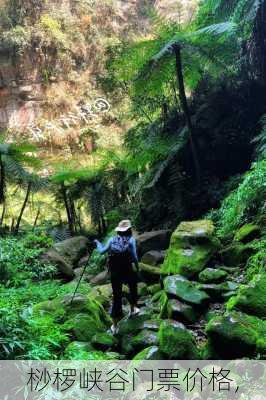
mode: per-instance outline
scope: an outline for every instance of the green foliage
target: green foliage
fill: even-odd
[[[252,242],[252,246],[256,252],[256,253],[250,257],[247,263],[245,275],[248,283],[255,275],[266,271],[266,237],[265,237],[260,240]]]
[[[264,159],[253,164],[251,170],[245,174],[242,181],[236,190],[231,193],[223,202],[218,214],[218,233],[222,237],[232,236],[235,229],[248,222],[252,222],[255,217],[259,219],[265,217],[265,199],[266,189],[265,185],[266,177],[266,162]]]
[[[30,39],[31,37],[30,32],[27,28],[18,25],[3,33],[1,42],[0,43],[0,47],[1,47],[5,50],[12,51],[12,53],[16,52],[21,53],[30,45]]]
[[[61,24],[59,21],[48,14],[45,14],[41,16],[40,21],[40,27],[48,36],[49,37],[45,40],[50,40],[53,44],[59,48],[66,48],[70,45],[68,43],[66,34],[63,32]]]
[[[22,286],[27,285],[29,279],[33,279],[37,280],[46,279],[54,276],[56,269],[51,265],[45,265],[40,261],[39,256],[44,252],[45,248],[50,247],[53,241],[44,234],[37,235],[30,233],[20,240],[13,237],[2,238],[0,242],[2,258],[1,263],[1,269],[6,272],[2,277],[2,282],[4,282],[6,286]]]
[[[261,120],[262,129],[259,135],[254,138],[252,142],[256,144],[256,146],[255,153],[258,159],[265,159],[266,157],[266,115],[264,115]]]

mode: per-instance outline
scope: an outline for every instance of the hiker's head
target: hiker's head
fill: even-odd
[[[132,236],[132,229],[130,228],[126,231],[121,232],[123,231],[120,232],[118,230],[117,233],[119,236],[124,236],[129,237],[127,236]]]
[[[115,229],[118,235],[123,236],[131,236],[132,234],[132,228],[131,221],[129,220],[122,220]]]

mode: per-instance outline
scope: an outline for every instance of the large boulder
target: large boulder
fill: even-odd
[[[183,275],[189,278],[193,277],[202,271],[215,252],[218,250],[219,243],[214,234],[214,226],[211,220],[199,220],[201,221],[182,222],[171,236],[171,240],[170,247],[167,252],[165,261],[162,266],[162,274],[178,274]]]
[[[216,354],[222,359],[229,359],[245,357],[252,357],[259,353],[264,356],[266,352],[266,322],[256,317],[239,312],[231,312],[221,316],[213,318],[208,324],[206,330],[209,339],[210,345],[215,351]]]
[[[53,250],[55,250],[60,256],[64,258],[66,262],[75,267],[78,267],[78,263],[82,257],[84,257],[88,252],[89,241],[86,237],[80,236],[76,236],[78,237],[73,237],[57,243],[53,245]]]
[[[141,260],[142,263],[150,265],[155,266],[162,264],[165,258],[165,251],[152,250],[144,254]]]
[[[78,301],[73,310],[73,304],[67,298],[65,301],[65,307],[68,307],[66,314],[68,318],[65,323],[64,326],[67,331],[71,333],[74,338],[78,341],[84,342],[90,342],[92,338],[96,333],[105,331],[110,322],[109,317],[103,307],[98,301],[94,299],[91,294],[87,298],[86,302],[83,303],[82,300]]]
[[[170,320],[166,320],[161,323],[159,334],[159,348],[165,355],[169,359],[198,359],[198,354],[194,337],[192,335],[185,327],[182,323]]]
[[[255,276],[251,282],[247,285],[240,287],[237,296],[231,298],[227,305],[227,309],[230,310],[234,309],[242,311],[246,313],[254,315],[266,319],[266,272]]]
[[[208,294],[204,291],[197,288],[197,283],[188,280],[180,275],[175,275],[173,276],[169,276],[164,279],[164,287],[167,294],[171,297],[176,297],[181,300],[187,303],[195,305],[201,305],[205,303],[209,298]]]
[[[170,242],[171,232],[170,230],[158,230],[160,231],[156,231],[146,232],[137,236],[136,238],[138,247],[138,253],[141,258],[145,253],[146,253],[152,250],[166,250],[168,247]]]
[[[41,258],[44,263],[48,263],[53,265],[57,268],[58,276],[58,277],[62,278],[67,281],[68,281],[72,280],[75,276],[75,274],[73,270],[73,266],[57,252],[55,250],[51,249],[44,253],[41,257]]]
[[[82,342],[91,342],[92,338],[99,332],[103,332],[107,329],[107,325],[99,318],[95,318],[94,315],[86,314],[81,313],[76,315],[70,320],[65,323],[65,327],[66,331],[70,332],[75,339],[76,340]]]

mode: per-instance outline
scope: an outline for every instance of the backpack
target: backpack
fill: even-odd
[[[114,267],[115,268],[119,268],[117,267],[121,264],[126,265],[131,265],[132,263],[132,256],[130,250],[130,237],[115,236],[112,240],[110,244],[108,261],[109,269]]]

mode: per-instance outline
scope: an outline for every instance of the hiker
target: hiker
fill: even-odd
[[[129,299],[131,308],[130,312],[130,316],[138,314],[140,310],[137,306],[138,295],[137,290],[138,274],[133,268],[133,262],[138,272],[139,271],[137,251],[136,248],[136,241],[132,234],[132,226],[130,220],[122,220],[115,230],[117,235],[109,239],[106,245],[102,245],[98,240],[95,240],[99,253],[102,254],[108,252],[108,268],[110,272],[113,295],[113,301],[111,315],[113,322],[111,328],[111,332],[115,335],[118,331],[117,325],[119,321],[123,316],[122,303],[122,287],[123,283],[128,284],[130,292],[130,297]]]

